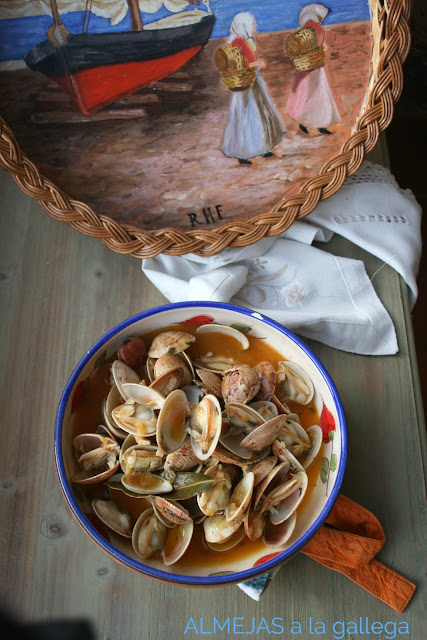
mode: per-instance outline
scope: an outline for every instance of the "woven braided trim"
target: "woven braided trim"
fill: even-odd
[[[357,124],[355,131],[343,146],[339,154],[323,165],[318,176],[305,183],[298,194],[281,200],[270,212],[261,214],[244,222],[230,222],[216,230],[192,230],[187,232],[171,228],[150,232],[128,225],[121,225],[106,215],[97,214],[86,204],[70,198],[39,172],[37,168],[21,150],[12,131],[0,116],[0,165],[9,171],[23,192],[38,200],[43,209],[54,219],[65,222],[83,234],[100,239],[106,246],[116,252],[142,258],[154,257],[160,253],[175,255],[194,253],[205,256],[214,255],[229,247],[244,247],[264,238],[276,236],[284,232],[295,221],[308,215],[320,201],[328,198],[339,190],[347,176],[351,175],[360,167],[365,155],[373,149],[381,132],[385,130],[392,120],[394,104],[401,94],[403,83],[402,64],[409,52],[410,34],[408,23],[411,12],[411,0],[371,0],[372,16],[373,54],[371,62],[371,79],[364,111]]]

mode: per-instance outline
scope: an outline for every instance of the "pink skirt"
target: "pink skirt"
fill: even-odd
[[[341,121],[341,117],[336,104],[326,73],[325,68],[321,67],[312,71],[296,72],[292,91],[288,100],[286,108],[286,113],[295,121],[304,125],[309,128],[326,128],[335,124]]]

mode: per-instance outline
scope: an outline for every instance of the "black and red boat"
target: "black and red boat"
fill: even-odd
[[[28,67],[47,76],[72,96],[79,110],[85,115],[90,115],[121,97],[131,94],[175,72],[200,51],[208,42],[216,19],[209,11],[201,10],[187,11],[164,18],[143,27],[138,1],[128,0],[132,31],[107,33],[69,33],[61,22],[56,2],[51,0],[54,23],[47,33],[47,39],[29,51],[24,60]],[[192,4],[196,4],[196,0],[186,0]]]

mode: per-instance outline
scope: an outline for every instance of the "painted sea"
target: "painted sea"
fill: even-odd
[[[210,0],[210,7],[216,18],[216,22],[211,38],[225,37],[228,33],[230,24],[234,15],[241,11],[250,11],[257,20],[257,32],[274,32],[298,27],[297,17],[301,8],[307,4],[307,0],[287,0],[283,9],[278,16],[277,0],[219,0]],[[49,15],[2,19],[2,2],[0,2],[0,61],[21,60],[28,51],[46,38],[46,32],[53,20]],[[370,19],[369,0],[327,0],[326,5],[331,10],[324,22],[325,26],[334,24]],[[131,30],[129,13],[118,25],[111,26],[110,20],[91,14],[88,32],[96,33]],[[61,18],[64,24],[71,33],[78,33],[82,30],[84,11],[77,11],[62,15]],[[171,14],[164,7],[155,14],[142,13],[143,23],[149,23]],[[190,4],[188,10],[194,9],[194,5]]]

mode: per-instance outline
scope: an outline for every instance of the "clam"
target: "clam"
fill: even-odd
[[[305,405],[309,403],[312,399],[314,394],[314,386],[308,374],[298,365],[292,362],[284,361],[278,363],[279,368],[276,372],[276,385],[275,394],[280,402],[294,401],[298,404]]]
[[[240,428],[244,433],[249,434],[255,427],[262,425],[265,421],[262,415],[251,406],[235,402],[229,402],[225,404],[225,410],[227,418],[230,424]]]
[[[149,358],[159,358],[165,354],[177,354],[188,348],[195,340],[195,336],[186,332],[175,330],[165,331],[157,335],[152,342],[148,354]]]
[[[205,538],[207,543],[221,543],[230,538],[240,527],[244,519],[244,515],[231,521],[227,521],[225,514],[216,514],[208,517],[203,522]]]
[[[306,457],[302,464],[303,468],[307,469],[317,456],[319,452],[320,448],[322,444],[322,439],[323,435],[320,426],[316,425],[313,425],[308,428],[306,432],[310,439],[311,447],[307,453]]]
[[[227,370],[224,375],[222,382],[222,397],[226,403],[233,402],[244,404],[248,403],[251,399],[255,397],[260,387],[260,381],[256,371],[246,364],[241,364]]]
[[[156,455],[157,447],[150,445],[144,445],[134,444],[123,450],[123,446],[120,457],[120,464],[125,474],[134,471],[157,471],[163,464],[163,457]]]
[[[252,504],[252,508],[258,510],[260,509],[264,502],[267,489],[272,492],[272,489],[286,481],[287,476],[290,469],[290,464],[287,460],[275,466],[264,478],[257,487]]]
[[[218,398],[222,398],[222,394],[221,385],[222,381],[219,375],[211,371],[203,369],[197,368],[196,372],[201,381],[201,387],[206,394],[213,394]]]
[[[196,336],[210,334],[221,334],[221,336],[225,336],[233,338],[236,340],[242,350],[247,350],[249,347],[249,341],[246,335],[237,329],[231,326],[215,324],[216,323],[212,323],[199,326],[196,331]]]
[[[181,389],[176,389],[168,395],[159,414],[157,422],[157,443],[159,447],[165,454],[169,454],[178,450],[184,442],[189,425],[190,417],[190,407],[185,393]]]
[[[154,375],[154,379],[158,378],[169,372],[177,369],[177,368],[182,370],[182,384],[187,385],[191,383],[193,377],[187,363],[180,357],[184,354],[178,354],[180,355],[166,353],[155,360],[153,373]]]
[[[115,384],[120,394],[125,401],[128,397],[123,389],[122,385],[125,383],[138,383],[140,380],[140,378],[136,372],[123,362],[120,360],[116,360],[112,363],[111,370]]]
[[[217,399],[215,396],[208,393],[191,413],[191,441],[194,453],[200,461],[205,461],[212,455],[217,445],[221,430],[222,419],[221,416],[221,408]]]
[[[209,488],[199,493],[197,497],[198,505],[201,511],[207,516],[211,516],[218,512],[222,512],[228,506],[232,485],[229,473],[224,469],[223,465],[216,463],[210,467],[205,473],[206,476],[216,479],[216,484]]]
[[[274,442],[286,421],[286,415],[280,415],[259,426],[246,436],[241,442],[241,446],[254,451],[260,451]]]
[[[279,525],[274,525],[271,521],[266,524],[263,534],[263,541],[266,546],[270,548],[279,548],[286,544],[290,538],[295,528],[296,520],[296,511],[292,515]]]
[[[215,551],[220,552],[227,551],[233,548],[239,544],[244,538],[246,534],[245,529],[240,526],[234,533],[223,542],[215,543],[207,541],[206,543],[208,547]]]
[[[193,449],[189,435],[177,450],[172,453],[167,455],[165,463],[165,469],[173,471],[188,471],[194,468],[198,463],[199,461]]]
[[[153,508],[148,508],[139,517],[135,523],[132,535],[132,546],[136,554],[142,558],[147,558],[159,552],[163,549],[166,540],[167,530],[165,526],[157,517],[154,513]]]
[[[250,466],[250,470],[254,475],[254,486],[256,486],[264,480],[277,464],[278,459],[275,455],[271,455],[255,463]]]
[[[157,496],[152,496],[151,500],[153,507],[153,509],[159,519],[169,528],[176,525],[180,525],[192,522],[192,519],[189,515],[188,511],[176,502]]]
[[[155,378],[150,384],[150,388],[155,390],[165,397],[173,391],[181,387],[183,382],[184,372],[184,367],[179,366],[174,369],[168,371],[164,373],[160,376]]]
[[[133,470],[124,474],[121,478],[121,484],[128,490],[141,495],[156,495],[171,492],[173,488],[172,484],[164,478],[149,471],[133,471]]]
[[[229,522],[233,520],[238,519],[243,516],[251,500],[254,483],[254,475],[252,472],[248,472],[236,486],[233,491],[228,505],[224,512],[227,520]]]
[[[287,415],[287,417],[284,425],[279,434],[279,440],[284,442],[286,444],[287,448],[295,457],[299,458],[311,448],[310,438],[305,430],[299,422],[298,417],[294,414]]]
[[[130,383],[124,383],[122,386],[123,390],[127,397],[137,403],[145,406],[153,410],[158,410],[162,408],[165,402],[165,397],[157,390],[144,384]]]
[[[125,404],[115,408],[112,412],[112,416],[114,420],[121,429],[137,437],[150,437],[156,433],[156,416],[153,409],[145,405],[139,404],[133,400],[128,399]]]
[[[123,403],[123,399],[115,384],[113,385],[110,390],[107,397],[102,405],[102,413],[106,426],[112,435],[122,440],[126,439],[127,432],[118,426],[112,415],[112,411]]]
[[[265,498],[261,507],[261,512],[269,511],[270,520],[274,526],[282,523],[294,513],[298,507],[304,496],[306,491],[308,482],[306,473],[303,471],[297,473],[291,478],[271,491]]]
[[[267,523],[267,514],[262,512],[251,508],[247,510],[244,525],[245,532],[247,536],[250,540],[255,541],[259,539],[263,534],[263,532]]]
[[[102,482],[114,475],[119,467],[119,446],[116,441],[109,437],[102,436],[98,434],[91,433],[77,435],[72,442],[81,471],[73,476],[73,482],[80,484],[93,484]]]
[[[94,499],[92,502],[92,508],[97,517],[109,528],[118,534],[128,538],[132,538],[132,524],[129,515],[119,510],[115,502],[108,500]]]
[[[241,446],[241,442],[246,436],[240,429],[223,420],[221,432],[219,439],[220,442],[224,447],[244,460],[252,458],[252,451]]]
[[[262,400],[262,401],[251,402],[248,406],[253,409],[266,421],[267,421],[277,416],[279,412],[277,407],[274,403],[270,401],[266,401]]]
[[[271,363],[263,361],[254,366],[254,370],[258,375],[260,382],[260,387],[258,392],[256,395],[256,399],[260,401],[270,401],[274,393],[276,384],[276,375],[274,367]]]
[[[162,556],[163,562],[166,566],[170,566],[179,560],[183,555],[187,549],[191,541],[194,528],[194,524],[192,520],[184,524],[178,525],[168,530],[161,554]]]

